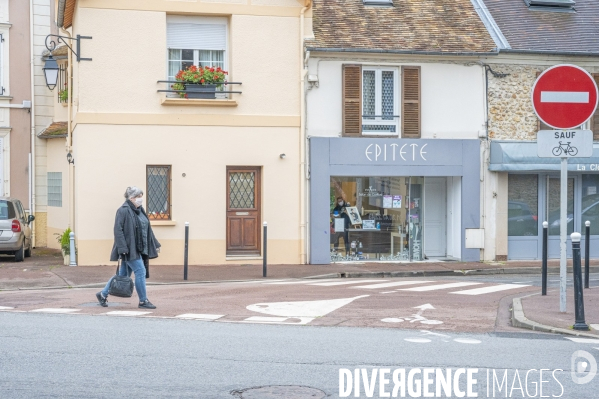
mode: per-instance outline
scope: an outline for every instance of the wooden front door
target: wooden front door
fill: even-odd
[[[227,255],[260,255],[261,249],[261,211],[261,183],[260,185],[261,176],[259,167],[232,167],[227,167]]]

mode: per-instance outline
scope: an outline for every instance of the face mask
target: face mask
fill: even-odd
[[[344,203],[343,201],[339,201],[338,204],[342,206]]]
[[[135,198],[135,205],[139,207],[140,206],[143,204],[143,198]]]

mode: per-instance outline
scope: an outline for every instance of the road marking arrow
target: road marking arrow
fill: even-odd
[[[430,304],[423,304],[425,305],[420,305],[413,308],[420,309],[417,314],[417,315],[421,315],[425,310],[430,309],[436,309]]]

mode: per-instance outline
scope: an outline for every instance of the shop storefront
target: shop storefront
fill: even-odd
[[[479,247],[466,248],[466,232],[475,237],[480,234],[480,149],[478,140],[375,139],[353,138],[313,138],[310,143],[310,264],[320,264],[341,261],[383,261],[404,262],[431,259],[455,259],[476,261],[480,259]]]
[[[542,221],[548,221],[548,258],[559,258],[560,254],[559,236],[560,232],[560,159],[538,158],[537,153],[537,142],[492,142],[489,171],[507,173],[508,211],[508,259],[540,259],[542,255]],[[567,237],[574,231],[583,233],[583,245],[585,222],[590,221],[591,244],[590,249],[592,257],[599,257],[599,200],[599,146],[595,145],[592,158],[573,158],[569,160],[567,194]],[[571,242],[567,240],[568,257],[571,257]]]

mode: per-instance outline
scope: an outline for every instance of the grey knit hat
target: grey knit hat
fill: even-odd
[[[143,190],[135,186],[130,186],[129,188],[128,186],[124,195],[125,198],[128,199],[134,198],[140,196],[138,195],[143,195]]]

